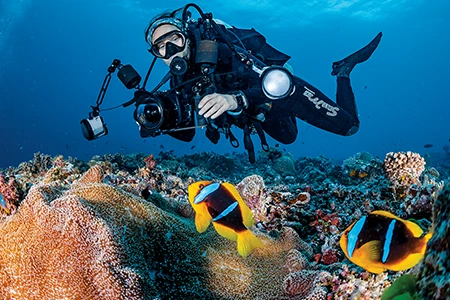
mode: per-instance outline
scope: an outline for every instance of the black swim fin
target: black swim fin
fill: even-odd
[[[380,32],[370,43],[363,48],[343,59],[332,63],[332,74],[333,76],[337,75],[337,77],[348,77],[350,73],[356,64],[366,61],[370,57],[377,47],[380,41],[382,36],[382,32]]]

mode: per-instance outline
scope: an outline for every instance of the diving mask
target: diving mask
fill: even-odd
[[[178,30],[174,30],[167,33],[163,35],[157,39],[153,42],[149,51],[150,52],[157,57],[167,59],[180,52],[184,50],[186,45],[186,36],[182,32]]]

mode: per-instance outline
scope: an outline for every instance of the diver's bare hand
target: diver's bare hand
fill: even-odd
[[[237,101],[233,95],[213,93],[214,94],[209,94],[203,97],[199,103],[198,108],[200,109],[198,113],[206,118],[211,117],[213,119],[217,118],[225,112],[229,110],[233,110],[237,109],[238,105]]]

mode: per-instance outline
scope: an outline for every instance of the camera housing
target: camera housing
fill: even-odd
[[[153,93],[143,90],[139,90],[135,92],[136,107],[133,116],[139,126],[140,134],[143,138],[151,136],[152,137],[172,132],[190,129],[194,128],[195,124],[194,117],[195,113],[192,105],[188,103],[182,103],[176,93],[172,92],[157,92]]]

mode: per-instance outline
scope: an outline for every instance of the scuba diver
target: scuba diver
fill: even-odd
[[[349,76],[354,67],[370,58],[381,40],[381,32],[366,46],[343,59],[332,63],[332,75],[337,77],[336,103],[305,80],[293,75],[287,63],[290,57],[269,45],[263,35],[253,29],[239,29],[213,18],[211,13],[204,13],[196,4],[190,3],[180,9],[158,15],[151,20],[145,31],[145,39],[150,47],[149,51],[154,57],[143,85],[139,86],[141,78],[130,65],[123,65],[116,58],[109,68],[95,107],[94,105],[88,119],[81,120],[83,134],[89,141],[107,134],[107,128],[99,114],[102,101],[113,72],[118,68],[118,77],[128,89],[136,88],[135,97],[121,106],[135,105],[134,118],[138,124],[141,137],[156,136],[164,133],[187,143],[193,140],[197,128],[206,128],[205,135],[215,145],[223,133],[234,148],[240,146],[231,129],[233,125],[243,130],[244,136],[243,142],[251,163],[256,162],[251,134],[258,134],[263,151],[269,151],[265,133],[280,143],[289,144],[295,141],[298,133],[296,117],[326,131],[349,137],[357,132],[360,124]],[[155,62],[159,58],[169,66],[169,71],[151,92],[144,89]],[[201,17],[195,20],[188,9],[193,6]],[[166,91],[158,90],[170,79],[170,89]]]
[[[295,142],[298,132],[295,118],[301,119],[314,126],[336,134],[348,136],[357,132],[359,128],[359,122],[354,94],[351,87],[349,75],[356,65],[367,60],[376,49],[382,36],[381,31],[367,46],[343,59],[332,64],[332,75],[337,76],[337,84],[336,103],[329,98],[319,90],[299,77],[293,75],[293,83],[294,87],[291,93],[283,99],[272,100],[263,93],[257,73],[238,72],[243,68],[223,42],[219,46],[218,57],[215,73],[232,73],[227,76],[215,76],[215,92],[204,96],[198,104],[199,114],[206,118],[216,119],[226,112],[235,119],[244,112],[251,118],[260,124],[265,132],[274,139],[284,144],[289,144]],[[196,59],[196,47],[202,39],[201,27],[196,22],[186,23],[176,17],[178,10],[173,12],[161,14],[152,19],[145,32],[145,38],[150,47],[150,52],[169,66],[176,57],[186,60],[188,64],[188,70],[181,76],[174,76],[171,81],[172,87],[188,80],[198,75]],[[276,50],[266,43],[264,37],[254,30],[243,30],[228,26],[224,29],[233,39],[233,33],[239,37],[244,44],[254,44],[245,46],[253,49],[252,54],[268,65],[284,65],[290,57]],[[180,133],[174,137],[187,141],[192,140],[195,133],[194,128],[190,131]],[[221,40],[220,35],[217,40]]]

